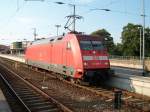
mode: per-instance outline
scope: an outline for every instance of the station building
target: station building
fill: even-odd
[[[31,41],[16,41],[18,42],[13,42],[10,46],[10,50],[11,54],[24,54],[25,51],[27,46],[30,42]]]

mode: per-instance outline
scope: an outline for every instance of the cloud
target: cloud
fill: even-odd
[[[30,24],[34,21],[33,20],[32,18],[24,17],[18,17],[17,16],[16,21],[21,23],[24,24]]]

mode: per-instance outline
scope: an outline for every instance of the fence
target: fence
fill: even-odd
[[[142,62],[141,62],[139,57],[131,56],[111,56],[109,57],[111,65],[114,66],[119,66],[123,67],[134,68],[141,69],[142,67]],[[146,57],[145,60],[145,69],[148,71],[150,71],[150,57]]]
[[[111,55],[110,54],[109,59],[113,59],[124,60],[140,60],[140,57],[136,56],[119,56],[115,55]],[[150,57],[145,57],[145,60],[150,60]]]

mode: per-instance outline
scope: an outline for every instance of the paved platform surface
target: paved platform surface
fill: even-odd
[[[150,77],[145,77],[138,75],[132,75],[134,74],[130,75],[126,75],[128,74],[122,75],[124,74],[115,73],[107,83],[109,86],[115,87],[125,90],[133,92],[140,94],[145,95],[150,97]]]
[[[1,89],[0,90],[0,112],[12,112],[7,102],[3,93]]]
[[[142,76],[142,69],[135,69],[122,67],[111,66],[112,69],[115,70],[115,73],[125,75],[135,75]]]

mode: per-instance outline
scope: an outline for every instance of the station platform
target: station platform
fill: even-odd
[[[0,57],[6,58],[12,60],[17,61],[23,63],[25,63],[24,55],[10,55],[0,54]]]
[[[136,93],[150,97],[150,77],[145,77],[137,75],[128,75],[126,74],[122,75],[124,74],[115,73],[110,79],[107,83],[108,85],[114,87],[118,88],[132,92]]]
[[[1,89],[0,90],[0,112],[12,112],[9,106],[3,93]]]
[[[141,73],[143,73],[142,69],[136,69],[124,67],[114,66],[111,65],[111,69],[112,69],[116,72],[114,73],[125,75],[133,75],[142,76],[143,74]]]

